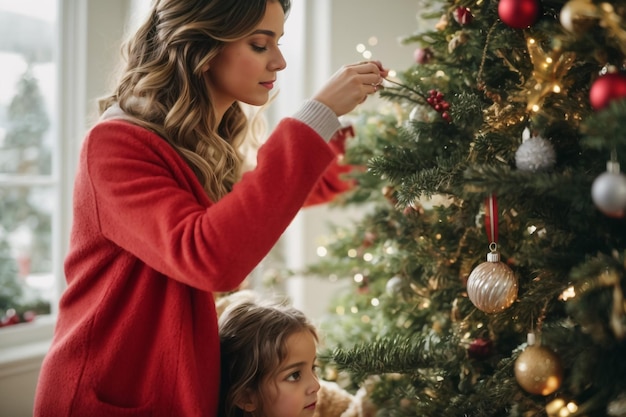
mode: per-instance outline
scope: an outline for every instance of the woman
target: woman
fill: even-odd
[[[112,95],[102,102],[103,117],[88,133],[82,147],[75,185],[72,234],[65,267],[68,286],[61,299],[54,339],[41,371],[35,402],[35,416],[157,416],[214,417],[217,411],[220,372],[219,341],[213,292],[229,291],[237,287],[272,248],[336,156],[327,142],[340,127],[338,119],[376,91],[386,72],[379,63],[367,62],[343,67],[291,117],[282,120],[258,152],[256,168],[242,175],[241,148],[247,125],[240,103],[265,105],[278,73],[286,64],[278,45],[290,5],[289,0],[156,0],[148,18],[129,41],[126,48],[126,68]]]

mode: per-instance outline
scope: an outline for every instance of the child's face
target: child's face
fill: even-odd
[[[268,395],[265,399],[265,405],[262,415],[266,417],[312,417],[317,399],[317,393],[320,387],[315,368],[316,356],[316,342],[314,336],[308,331],[303,331],[292,335],[286,341],[288,356],[279,366],[278,372],[274,378],[269,380],[267,391]]]

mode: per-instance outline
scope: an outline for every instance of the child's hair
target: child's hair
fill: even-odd
[[[290,9],[290,0],[208,0],[200,1],[154,0],[152,10],[146,20],[126,43],[124,49],[125,64],[119,81],[113,93],[99,102],[101,113],[116,103],[130,121],[153,131],[169,142],[189,164],[211,198],[216,201],[229,192],[241,175],[242,156],[239,149],[243,141],[246,118],[239,104],[235,103],[227,110],[218,126],[210,94],[203,75],[203,68],[220,53],[224,45],[249,35],[262,19],[268,2],[279,2],[287,15]]]
[[[275,374],[283,360],[287,358],[286,342],[289,336],[302,331],[308,331],[318,340],[317,332],[314,326],[301,311],[284,302],[262,302],[248,297],[226,307],[219,320],[219,328],[221,351],[221,374],[220,417],[246,416],[246,412],[235,405],[250,393],[260,393],[256,397],[260,402],[267,396],[263,393],[265,384]]]

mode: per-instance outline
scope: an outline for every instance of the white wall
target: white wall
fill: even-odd
[[[279,80],[289,79],[279,97],[279,113],[273,116],[287,116],[304,99],[310,96],[342,65],[361,61],[365,58],[357,52],[357,45],[362,44],[372,53],[372,59],[380,60],[385,67],[400,72],[413,64],[413,51],[415,47],[401,44],[400,39],[417,31],[418,19],[417,1],[413,0],[392,0],[385,2],[377,0],[306,0],[293,2],[293,11],[287,22],[285,38],[290,38],[302,31],[307,35],[294,46],[289,39],[284,42],[291,48],[284,50],[288,64],[287,69],[279,75]],[[280,245],[287,267],[296,271],[318,259],[316,249],[332,231],[329,227],[330,222],[337,224],[349,224],[362,216],[362,210],[334,208],[327,206],[317,206],[302,210],[285,234]],[[323,278],[297,276],[288,280],[285,290],[295,306],[301,309],[310,317],[315,320],[325,313],[332,295],[342,283],[335,283]],[[371,97],[361,106],[370,109],[375,109],[380,100]],[[296,91],[291,90],[294,79],[300,86]],[[298,72],[292,73],[292,62],[296,62]],[[287,105],[280,107],[284,95],[290,96],[285,101]],[[377,44],[370,44],[370,39],[377,39]]]

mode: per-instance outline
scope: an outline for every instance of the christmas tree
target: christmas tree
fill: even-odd
[[[332,310],[320,326],[325,339],[321,356],[322,376],[352,390],[365,385],[379,416],[626,416],[626,306],[623,295],[626,285],[626,178],[618,166],[626,161],[626,74],[621,72],[626,62],[626,1],[607,2],[538,0],[460,1],[447,0],[423,6],[424,16],[432,24],[402,40],[415,46],[415,64],[386,82],[381,107],[354,115],[355,138],[347,143],[345,161],[366,169],[356,169],[350,174],[359,185],[336,204],[368,205],[365,215],[351,224],[338,226],[325,256],[308,269],[308,273],[350,281],[348,288],[333,300]]]

